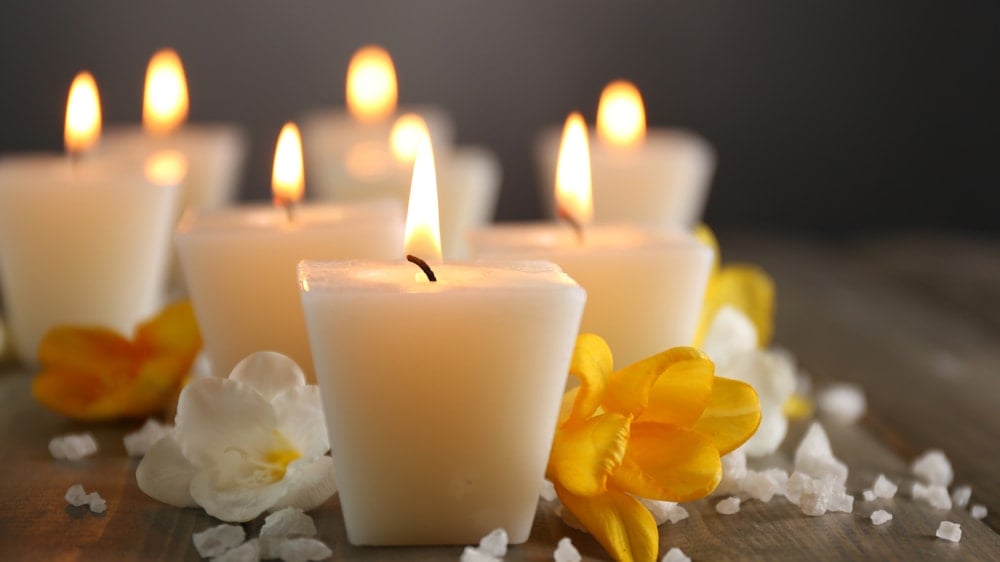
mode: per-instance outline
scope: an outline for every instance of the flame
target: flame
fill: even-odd
[[[642,98],[638,89],[632,83],[622,80],[617,80],[605,86],[600,99],[597,117],[597,131],[601,140],[620,147],[627,147],[641,142],[646,135],[646,118]]]
[[[145,162],[145,177],[155,185],[164,186],[178,185],[187,174],[187,161],[183,153],[175,150],[162,150],[156,152],[148,157]]]
[[[401,116],[397,119],[391,130],[390,139],[391,150],[395,159],[402,164],[409,164],[415,161],[422,137],[429,137],[429,130],[423,118],[417,114],[409,113]]]
[[[407,254],[411,254],[428,261],[440,261],[442,257],[440,236],[437,185],[433,151],[429,135],[423,135],[419,142],[413,173],[405,229],[405,249]]]
[[[158,135],[167,134],[175,129],[186,120],[188,112],[188,90],[184,71],[180,58],[173,49],[161,49],[152,56],[147,68],[144,94],[143,113],[143,122],[145,130]]]
[[[349,110],[356,119],[363,122],[374,122],[383,120],[395,111],[398,96],[396,75],[392,59],[386,50],[376,46],[365,46],[357,51],[350,61],[347,78],[346,97]]]
[[[556,168],[556,198],[559,209],[568,214],[580,225],[588,224],[592,220],[593,210],[590,162],[587,126],[581,114],[575,111],[566,120],[561,141]]]
[[[74,78],[69,91],[66,114],[64,134],[65,149],[72,154],[78,154],[92,147],[99,139],[101,132],[101,112],[99,95],[96,83],[92,75],[88,72],[81,72]]]
[[[304,180],[302,146],[301,137],[298,127],[292,122],[288,122],[282,128],[277,141],[274,160],[272,179],[272,192],[275,204],[280,205],[297,202],[302,198],[304,190]]]

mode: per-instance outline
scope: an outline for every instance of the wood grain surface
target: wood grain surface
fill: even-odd
[[[723,261],[752,261],[765,267],[778,281],[777,344],[792,350],[819,387],[831,381],[853,381],[865,387],[870,409],[859,425],[845,427],[824,421],[837,455],[851,467],[848,490],[858,495],[882,472],[902,485],[895,499],[869,502],[857,498],[854,513],[807,517],[782,498],[766,504],[747,500],[736,515],[723,516],[714,511],[715,498],[687,504],[691,518],[661,527],[661,556],[671,545],[680,547],[695,560],[983,560],[1000,560],[1000,310],[1000,242],[941,235],[906,235],[836,243],[764,234],[722,233]],[[136,460],[126,458],[121,437],[140,423],[81,425],[43,410],[29,397],[30,374],[10,365],[0,379],[0,560],[198,560],[190,535],[218,523],[199,510],[170,508],[144,496],[135,483]],[[973,503],[986,504],[990,513],[985,521],[976,521],[962,508],[943,512],[909,498],[909,461],[928,447],[944,449],[955,467],[956,482],[973,486]],[[347,543],[337,497],[313,512],[321,537],[333,550],[335,560],[458,560],[461,547],[409,548],[356,548]],[[608,558],[591,537],[570,529],[542,501],[529,542],[510,549],[506,560],[550,560],[558,538],[569,535],[588,561]],[[95,456],[75,462],[53,460],[46,447],[51,436],[85,430],[94,432],[102,450]],[[66,504],[62,495],[75,482],[101,494],[109,504],[103,516]],[[780,453],[759,462],[760,466],[786,466],[806,423],[795,423]],[[964,536],[958,545],[936,539],[933,534],[942,519],[961,523]],[[887,509],[895,519],[877,528],[867,518],[874,509]],[[261,521],[246,525],[249,536],[257,534]]]

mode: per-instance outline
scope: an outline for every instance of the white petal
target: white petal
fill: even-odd
[[[247,384],[225,379],[208,378],[193,380],[182,392],[179,399],[174,436],[183,453],[197,468],[212,468],[227,460],[223,457],[231,456],[234,449],[254,456],[261,456],[268,451],[274,438],[273,431],[276,426],[276,417],[271,404]]]
[[[723,305],[715,314],[706,332],[702,345],[702,349],[715,363],[717,367],[726,365],[736,354],[756,349],[758,344],[758,333],[752,320],[741,311],[729,305]]]
[[[766,409],[762,407],[761,412],[761,421],[756,433],[749,439],[743,447],[748,456],[757,457],[764,456],[774,453],[782,443],[786,435],[788,427],[788,422],[781,407],[771,407]]]
[[[210,515],[227,522],[245,522],[253,519],[273,506],[281,498],[286,495],[287,481],[281,480],[260,486],[248,486],[235,484],[227,479],[220,478],[220,474],[214,470],[204,470],[197,473],[192,480],[190,488],[193,499]]]
[[[272,402],[277,419],[277,430],[293,444],[303,457],[312,458],[325,454],[329,447],[329,440],[319,390],[316,384],[291,388],[277,396]]]
[[[306,385],[306,379],[300,367],[290,358],[280,353],[268,351],[261,351],[248,356],[239,362],[230,374],[228,379],[241,381],[248,384],[268,400],[272,400],[275,396],[292,387]]]
[[[284,480],[288,483],[286,494],[271,509],[279,509],[287,507],[294,507],[307,511],[319,506],[337,492],[337,488],[332,458],[328,456],[322,456],[313,460],[301,459],[289,464]]]
[[[148,495],[164,503],[178,507],[189,507],[197,505],[190,494],[190,484],[196,470],[184,457],[178,444],[170,436],[166,436],[153,445],[140,462],[136,471],[136,477],[139,488]]]

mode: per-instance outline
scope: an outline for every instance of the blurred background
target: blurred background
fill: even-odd
[[[140,122],[143,77],[149,56],[164,45],[176,48],[185,63],[191,96],[191,121],[236,121],[249,129],[253,143],[241,193],[244,199],[268,199],[274,143],[281,124],[315,107],[344,104],[344,78],[351,53],[368,42],[385,46],[395,59],[402,104],[429,103],[444,106],[457,120],[459,143],[485,145],[498,152],[504,171],[498,219],[534,219],[542,214],[532,144],[541,127],[560,124],[570,110],[579,109],[592,124],[601,88],[613,78],[629,78],[643,91],[650,126],[684,127],[701,133],[718,149],[719,164],[705,220],[715,227],[746,226],[841,234],[886,230],[937,228],[979,232],[1000,230],[1000,166],[995,153],[1000,141],[1000,3],[993,0],[921,1],[849,0],[836,2],[689,0],[616,2],[589,0],[506,1],[388,0],[349,3],[324,0],[92,1],[38,0],[5,4],[0,10],[0,152],[61,148],[66,93],[75,72],[90,68],[100,85],[106,122]]]

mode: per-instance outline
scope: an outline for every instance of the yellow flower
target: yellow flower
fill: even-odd
[[[162,412],[170,407],[183,385],[201,345],[201,340],[190,302],[182,301],[168,306],[155,317],[137,327],[133,342],[112,330],[96,327],[58,326],[47,332],[39,347],[39,360],[43,370],[32,382],[32,393],[39,402],[51,410],[79,420],[90,421],[143,417]]]
[[[720,456],[737,448],[752,435],[761,420],[757,395],[748,384],[715,376],[712,362],[696,348],[675,347],[613,373],[611,350],[601,337],[585,333],[578,338],[569,372],[580,379],[580,386],[565,394],[546,474],[565,507],[588,529],[614,558],[621,561],[654,561],[658,547],[658,528],[652,516],[637,498],[687,502],[709,495],[719,483],[722,473]]]

